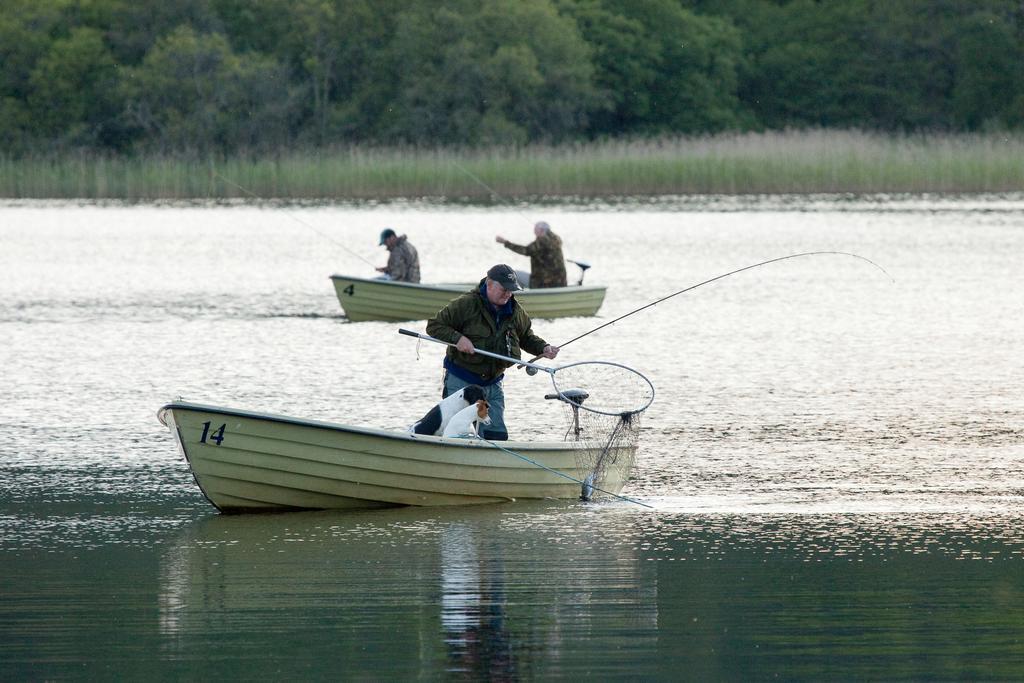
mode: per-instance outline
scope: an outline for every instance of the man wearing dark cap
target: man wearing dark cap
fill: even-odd
[[[414,246],[408,242],[405,234],[398,236],[392,228],[386,228],[381,232],[379,245],[388,247],[389,255],[388,266],[375,268],[379,272],[384,273],[387,279],[406,282],[418,283],[420,279],[420,271],[418,254]]]
[[[453,300],[428,321],[426,331],[430,336],[456,345],[447,349],[444,365],[445,371],[442,398],[465,386],[475,384],[483,387],[488,404],[491,424],[481,435],[488,440],[507,440],[508,432],[504,422],[504,398],[502,383],[504,372],[512,363],[475,353],[476,349],[520,359],[522,350],[553,360],[560,350],[533,333],[530,317],[514,298],[513,293],[522,289],[513,269],[504,263],[492,267],[476,287]]]

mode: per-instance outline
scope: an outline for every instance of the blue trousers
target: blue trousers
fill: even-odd
[[[504,421],[504,395],[501,380],[493,385],[482,387],[488,404],[491,426],[481,425],[481,436],[486,439],[494,441],[503,441],[508,439],[508,433]],[[445,372],[444,385],[442,396],[444,398],[462,388],[471,384],[455,376],[449,372]]]

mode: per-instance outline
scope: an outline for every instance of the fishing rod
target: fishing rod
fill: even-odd
[[[376,265],[362,256],[329,236],[308,223],[303,221],[289,212],[284,210],[285,215],[339,247],[351,255],[361,260],[372,268],[376,269]],[[212,175],[226,183],[240,190],[246,194],[258,200],[263,200],[263,198],[227,178],[215,171],[211,171]]]
[[[894,278],[881,266],[868,258],[848,252],[838,251],[813,251],[788,255],[771,259],[743,267],[717,276],[688,287],[663,297],[631,311],[586,332],[560,345],[559,349],[563,347],[626,318],[674,297],[738,273],[769,264],[794,258],[819,255],[837,255],[848,256],[862,260],[877,268],[883,273],[895,284]],[[527,366],[527,373],[533,375],[537,371]],[[538,356],[528,361],[532,364],[542,357]]]

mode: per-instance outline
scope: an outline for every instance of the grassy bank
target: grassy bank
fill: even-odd
[[[402,197],[428,197],[477,200],[571,196],[630,196],[688,194],[835,193],[959,193],[1024,191],[1024,134],[887,136],[845,131],[814,131],[739,134],[702,137],[465,152],[444,150],[350,149],[321,153],[296,153],[275,158],[196,161],[160,158],[120,159],[82,157],[56,160],[0,158],[0,198],[169,199],[285,198],[290,199],[384,199]]]

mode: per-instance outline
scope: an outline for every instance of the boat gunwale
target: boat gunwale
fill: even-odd
[[[324,421],[201,404],[184,401],[173,401],[160,408],[157,412],[158,419],[165,426],[169,426],[164,414],[177,409],[264,421],[336,432],[381,438],[433,447],[464,449],[492,449],[496,447],[487,441],[463,438],[450,438],[391,431],[369,427],[359,427]],[[518,441],[501,441],[501,447],[513,450],[542,451],[571,451],[577,449],[577,443],[568,441],[530,442]]]
[[[419,290],[464,293],[473,290],[477,283],[414,283],[392,280],[383,280],[375,278],[366,278],[337,274],[333,274],[328,277],[333,281],[339,280],[346,281],[352,281],[375,285],[405,287]],[[516,296],[525,295],[529,297],[540,296],[550,296],[572,292],[594,292],[607,291],[607,285],[568,285],[563,287],[539,288],[528,288],[515,293]]]

